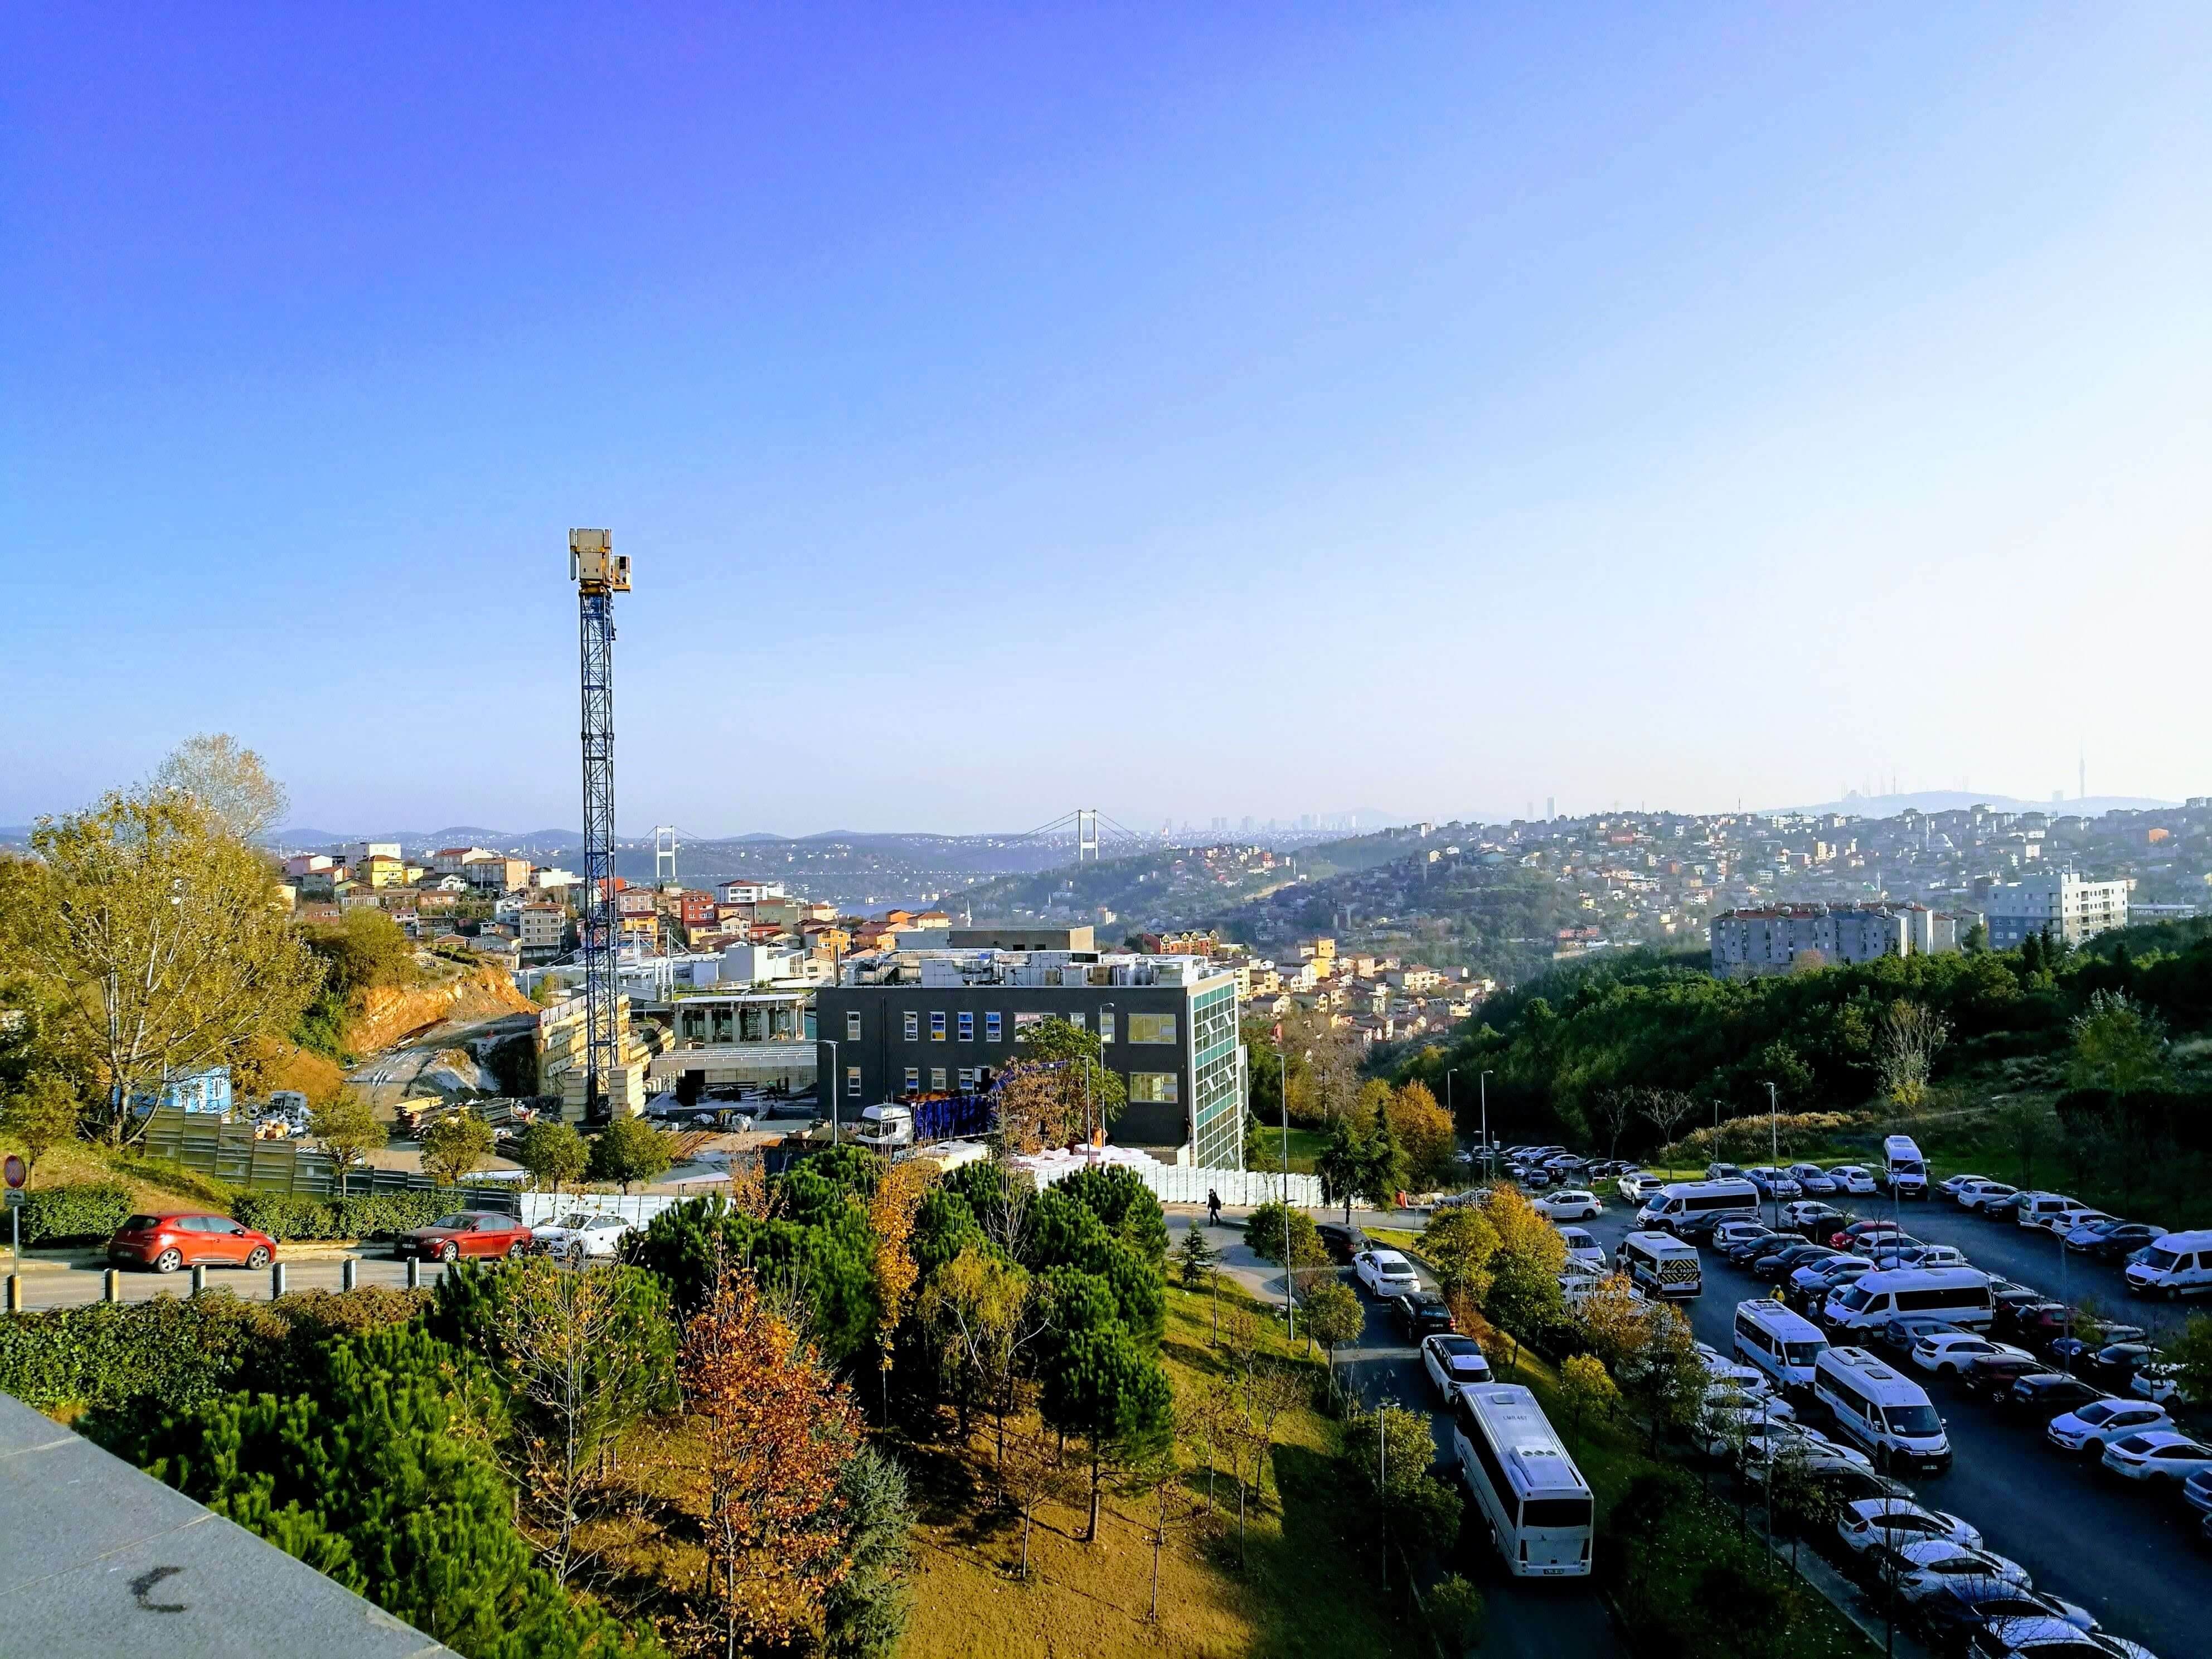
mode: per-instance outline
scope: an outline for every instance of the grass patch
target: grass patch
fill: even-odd
[[[1292,1126],[1288,1132],[1289,1170],[1293,1173],[1314,1173],[1317,1158],[1328,1144],[1329,1135],[1326,1131]],[[1283,1167],[1283,1132],[1280,1127],[1261,1127],[1257,1145],[1258,1156],[1250,1167],[1256,1170],[1279,1171]]]
[[[134,1206],[149,1210],[205,1208],[228,1211],[237,1197],[234,1190],[226,1183],[187,1169],[171,1160],[147,1157],[129,1149],[118,1150],[94,1143],[77,1141],[52,1147],[39,1162],[30,1188],[34,1191],[77,1183],[119,1179],[131,1186]],[[22,1151],[19,1144],[0,1134],[0,1153]]]
[[[1152,1559],[1149,1504],[1109,1494],[1096,1544],[1082,1543],[1082,1500],[1042,1505],[1030,1539],[1030,1578],[1017,1577],[1021,1546],[1018,1520],[994,1504],[989,1433],[981,1420],[970,1443],[899,1447],[913,1474],[918,1510],[916,1601],[900,1659],[1003,1659],[1145,1652],[1285,1659],[1428,1659],[1432,1651],[1395,1598],[1375,1589],[1370,1573],[1346,1571],[1348,1553],[1367,1533],[1368,1498],[1337,1457],[1337,1427],[1320,1413],[1301,1406],[1279,1421],[1270,1474],[1249,1512],[1243,1567],[1237,1566],[1234,1485],[1224,1468],[1214,1483],[1221,1513],[1212,1526],[1181,1528],[1161,1554],[1160,1624],[1148,1623]],[[1227,1370],[1225,1355],[1211,1343],[1212,1314],[1206,1297],[1170,1286],[1162,1354],[1181,1400]],[[1264,1307],[1224,1288],[1221,1310],[1249,1310],[1261,1328],[1263,1350],[1305,1363],[1302,1349],[1286,1351]],[[1185,1444],[1185,1491],[1201,1502],[1206,1487],[1204,1447]]]

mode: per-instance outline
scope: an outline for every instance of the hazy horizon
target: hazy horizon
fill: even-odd
[[[494,4],[453,13],[14,14],[0,28],[11,141],[0,161],[12,246],[5,439],[19,571],[0,621],[0,692],[11,709],[0,823],[67,809],[143,775],[191,732],[225,729],[265,755],[304,823],[565,824],[579,817],[572,526],[610,526],[637,580],[617,608],[617,797],[623,824],[939,824],[939,833],[1009,832],[1095,803],[1136,829],[1346,811],[1329,799],[1448,818],[1832,801],[1843,787],[2075,793],[2200,794],[2203,678],[2172,641],[2210,599],[2212,323],[2201,280],[2212,234],[2212,15],[2196,8],[1792,10],[859,9],[592,16]]]

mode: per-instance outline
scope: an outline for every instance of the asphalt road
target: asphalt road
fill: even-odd
[[[1626,1659],[1626,1653],[1600,1601],[1588,1583],[1517,1580],[1508,1573],[1470,1506],[1470,1514],[1449,1565],[1479,1587],[1486,1602],[1483,1652],[1510,1655],[1574,1656],[1576,1659]],[[1430,1413],[1440,1476],[1458,1480],[1449,1424],[1415,1349],[1400,1335],[1380,1304],[1345,1273],[1367,1312],[1366,1329],[1356,1348],[1339,1350],[1340,1375],[1364,1403],[1371,1407],[1383,1400]]]
[[[1931,1505],[1959,1514],[1982,1530],[1990,1548],[2026,1565],[2039,1587],[2088,1607],[2110,1632],[2147,1644],[2161,1659],[2199,1659],[2212,1653],[2212,1561],[2195,1540],[2195,1515],[2168,1494],[2138,1492],[2106,1476],[2094,1462],[2067,1458],[2043,1440],[2041,1420],[2002,1415],[1952,1383],[1916,1374],[1944,1417],[1955,1458],[1949,1472],[1912,1482]],[[2048,1235],[1961,1212],[1940,1196],[1903,1206],[1906,1231],[1926,1240],[1957,1244],[1976,1266],[2057,1295],[2059,1246]],[[1683,1305],[1699,1339],[1730,1353],[1735,1303],[1771,1290],[1705,1249],[1704,1294]],[[2084,1263],[2076,1256],[2068,1265],[2068,1285],[2077,1303],[2089,1289],[2114,1315],[2146,1324],[2174,1322],[2166,1308],[2129,1301],[2118,1270]],[[1608,1249],[1633,1225],[1630,1210],[1614,1198],[1601,1219],[1585,1224]],[[1875,1213],[1875,1201],[1862,1199],[1845,1207]]]
[[[26,1310],[88,1305],[103,1299],[105,1263],[88,1261],[63,1264],[46,1260],[28,1263],[22,1275]],[[286,1269],[287,1291],[341,1289],[343,1257],[332,1254],[287,1260],[279,1255]],[[161,1296],[186,1296],[191,1290],[191,1274],[188,1269],[168,1274],[125,1269],[118,1274],[121,1298],[132,1303]],[[210,1267],[208,1288],[229,1291],[246,1300],[267,1300],[271,1293],[271,1273],[266,1270]],[[359,1256],[358,1284],[398,1287],[405,1285],[406,1264],[391,1259],[388,1252]],[[433,1285],[442,1268],[440,1264],[422,1263],[422,1284]]]

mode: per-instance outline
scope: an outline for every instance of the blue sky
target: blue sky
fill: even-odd
[[[2201,8],[548,8],[18,9],[0,32],[0,215],[10,244],[0,453],[19,563],[0,615],[0,823],[76,805],[198,729],[228,729],[269,756],[307,823],[566,824],[578,818],[569,525],[609,525],[638,573],[619,613],[617,797],[624,829],[1021,828],[1093,802],[1127,823],[1378,807],[1431,815],[1820,799],[1893,769],[1905,788],[2069,789],[2086,744],[2092,793],[2205,793],[2207,684],[2191,651],[2212,593],[2212,328],[2204,277],[2212,246],[2212,14]]]

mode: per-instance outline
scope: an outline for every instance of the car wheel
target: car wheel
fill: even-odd
[[[459,1253],[457,1243],[448,1240],[442,1244],[438,1255],[441,1262],[451,1263],[458,1260]]]
[[[182,1264],[181,1252],[177,1249],[173,1247],[161,1252],[151,1263],[154,1272],[163,1273],[169,1273],[177,1271]]]
[[[268,1267],[271,1260],[271,1252],[265,1247],[256,1246],[249,1254],[244,1264],[248,1269],[258,1270]]]
[[[510,1244],[506,1254],[511,1259],[518,1259],[524,1255],[527,1247],[527,1240],[519,1240]]]

